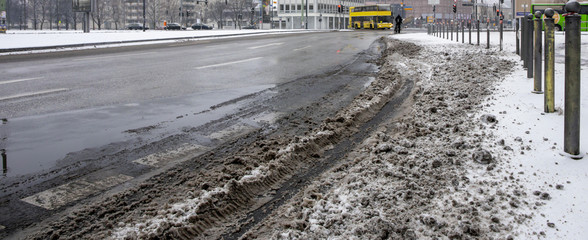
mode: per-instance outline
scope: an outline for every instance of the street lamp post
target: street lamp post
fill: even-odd
[[[143,32],[145,32],[146,19],[145,15],[146,17],[146,2],[147,1],[143,0]]]

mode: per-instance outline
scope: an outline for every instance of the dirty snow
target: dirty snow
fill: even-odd
[[[527,78],[512,44],[505,44],[505,51],[498,51],[496,44],[489,50],[452,41],[419,33],[392,35],[387,40],[388,51],[384,55],[378,78],[351,104],[304,136],[290,136],[276,140],[261,140],[244,149],[242,155],[224,158],[205,172],[184,173],[180,170],[161,176],[152,182],[163,183],[174,177],[184,179],[177,189],[194,191],[176,193],[164,206],[150,199],[166,199],[151,191],[152,183],[112,198],[133,199],[136,194],[144,198],[146,207],[131,206],[144,216],[115,217],[120,221],[115,228],[107,218],[68,237],[116,238],[217,238],[244,225],[242,214],[256,209],[265,203],[262,198],[275,193],[276,184],[283,184],[297,171],[320,161],[325,149],[356,131],[356,125],[364,122],[398,90],[401,82],[414,81],[414,90],[404,106],[404,114],[381,123],[359,146],[352,149],[333,167],[319,175],[262,221],[248,230],[242,238],[277,239],[445,239],[449,238],[460,239],[583,239],[588,223],[584,208],[588,203],[588,159],[572,160],[560,154],[563,143],[563,114],[542,114],[543,95],[532,94],[532,80]],[[563,34],[556,36],[556,106],[562,109],[563,75]],[[127,207],[123,201],[109,200],[93,210],[107,212],[109,202]],[[52,230],[36,234],[37,238],[46,238],[59,233],[57,223]],[[583,154],[588,149],[585,126],[581,130]],[[88,211],[83,209],[67,219],[74,221]],[[62,235],[79,230],[60,225]],[[506,33],[504,43],[514,43],[514,34]],[[582,111],[583,127],[587,124],[586,111]],[[588,105],[588,98],[583,95],[582,108]],[[588,72],[584,65],[582,75],[585,80]],[[584,83],[581,93],[588,92]],[[587,35],[583,35],[583,42],[588,42]],[[582,62],[588,61],[586,53]]]

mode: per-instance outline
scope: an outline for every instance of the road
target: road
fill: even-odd
[[[370,64],[354,64],[378,37],[390,33],[369,31],[349,31],[274,35],[194,41],[89,50],[0,57],[0,119],[0,147],[3,151],[3,180],[0,186],[0,211],[12,213],[0,217],[0,233],[4,235],[48,218],[115,186],[122,190],[121,183],[131,180],[136,183],[162,172],[187,159],[208,152],[215,152],[217,148],[237,136],[266,128],[271,129],[272,124],[281,117],[330,95],[336,95],[330,106],[323,106],[323,112],[311,114],[316,117],[327,116],[349,101],[372,78],[369,74],[376,71]],[[53,199],[61,191],[66,193],[64,199]],[[308,120],[308,126],[320,123],[320,119]],[[305,131],[302,127],[294,131]]]

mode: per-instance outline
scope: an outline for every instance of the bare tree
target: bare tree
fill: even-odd
[[[252,5],[251,1],[245,0],[231,0],[228,5],[229,9],[231,10],[231,14],[229,14],[229,16],[232,20],[234,22],[234,26],[235,28],[239,27],[240,29],[241,25],[241,22],[244,15],[248,12],[247,9]]]
[[[102,25],[107,18],[107,13],[108,13],[107,9],[110,4],[111,0],[106,0],[102,1],[96,1],[95,11],[91,13],[91,16],[94,24],[96,24],[98,28],[98,30],[102,30]]]
[[[207,16],[209,16],[213,21],[217,23],[219,29],[222,28],[223,24],[223,20],[224,16],[223,15],[224,11],[226,8],[225,1],[223,0],[212,0],[214,1],[209,1],[208,6]]]
[[[162,13],[164,8],[163,3],[165,2],[162,0],[149,0],[146,11],[146,17],[151,24],[151,28],[155,29],[157,27],[158,23],[162,22],[164,18],[164,14]]]

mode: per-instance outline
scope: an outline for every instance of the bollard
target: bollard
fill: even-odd
[[[470,18],[468,27],[469,31],[469,44],[472,45],[472,39],[471,41],[472,37],[472,22]]]
[[[480,44],[480,20],[477,20],[477,46],[481,45]]]
[[[521,45],[522,49],[521,56],[521,60],[523,60],[523,65],[524,69],[527,69],[527,58],[526,60],[527,54],[527,38],[526,40],[528,28],[527,24],[526,17],[523,17],[521,20],[522,31],[521,34]]]
[[[545,52],[544,50],[544,73],[545,77],[544,86],[545,91],[544,98],[544,111],[547,113],[553,113],[554,111],[554,57],[555,52],[554,49],[554,37],[555,25],[553,17],[554,13],[554,10],[550,8],[547,8],[544,13],[546,17],[544,20],[545,24],[544,43]]]
[[[459,28],[460,24],[458,21],[455,26],[456,28],[456,33],[455,31],[456,35],[456,42],[459,42]]]
[[[490,47],[490,31],[489,24],[490,26],[490,21],[488,18],[487,23],[487,44],[486,49],[489,49]]]
[[[520,56],[520,52],[519,43],[520,45],[519,36],[519,19],[516,19],[515,26],[516,43],[516,54]]]
[[[565,10],[570,13],[565,18],[565,101],[564,128],[564,151],[569,154],[575,159],[583,158],[580,154],[580,94],[581,84],[580,80],[581,46],[581,36],[580,29],[581,17],[577,14],[581,7],[579,3],[574,0],[570,0],[565,6]]]
[[[500,34],[499,41],[499,50],[502,51],[503,49],[503,17],[501,14],[500,18],[500,22],[499,29],[500,33],[499,36]]]
[[[533,47],[534,52],[533,53],[533,59],[534,71],[533,75],[534,81],[534,88],[533,93],[542,94],[542,35],[542,13],[536,10],[535,14],[535,18],[533,21],[534,26]]]
[[[465,40],[464,42],[465,38],[464,25],[464,24],[463,20],[461,24],[462,36],[462,43],[465,43]]]
[[[533,78],[533,46],[533,36],[534,31],[533,24],[532,15],[528,15],[527,17],[526,15],[527,27],[527,34],[526,39],[527,45],[526,43],[527,51],[526,55],[527,65],[527,78]]]
[[[453,41],[453,25],[455,24],[451,23],[450,26],[450,40]]]

